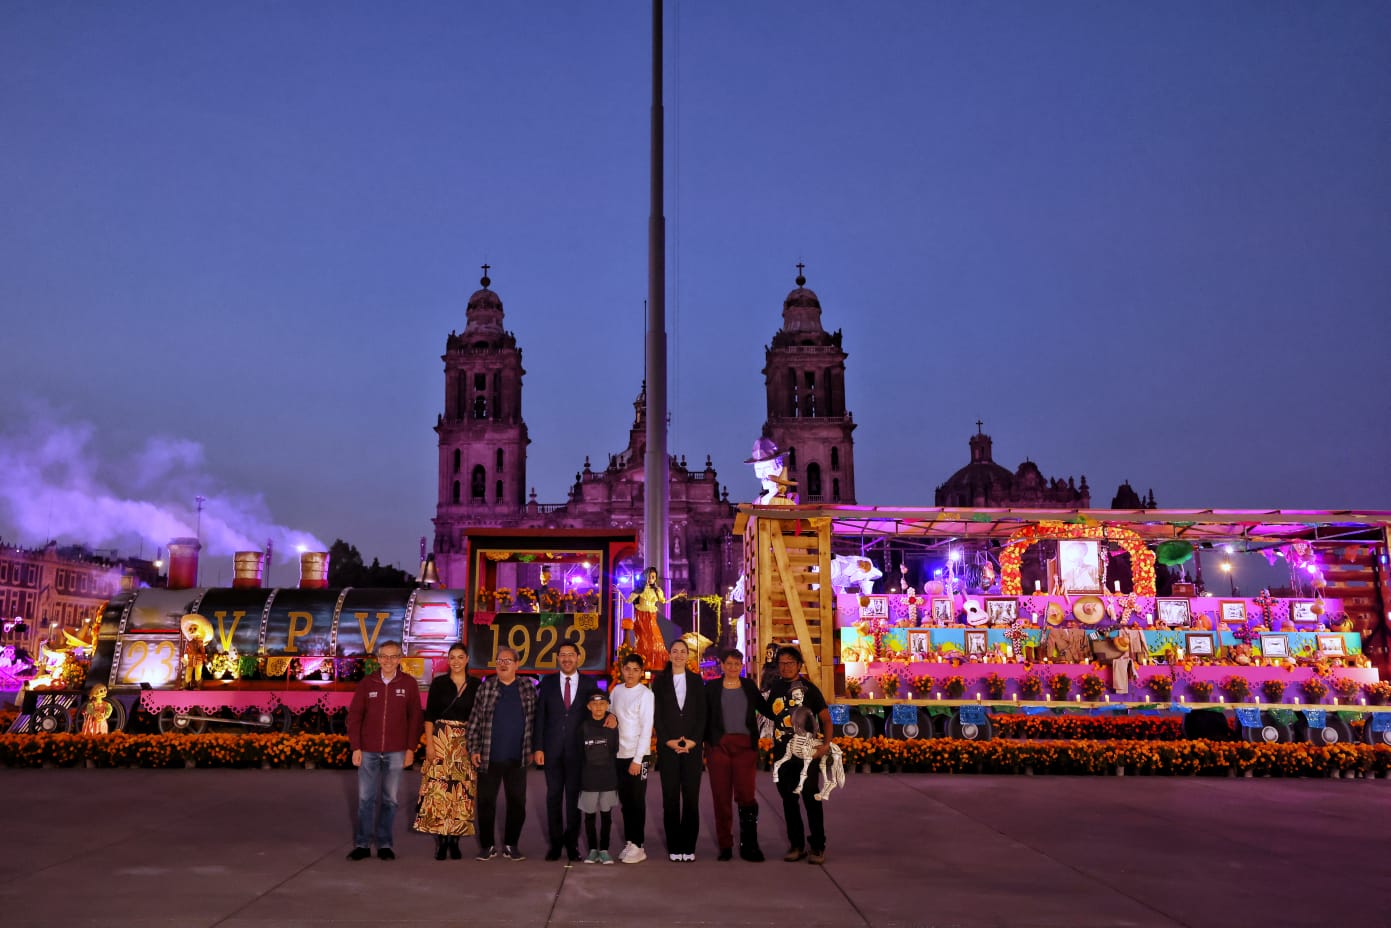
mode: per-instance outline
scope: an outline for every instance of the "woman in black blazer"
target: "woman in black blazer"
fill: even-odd
[[[765,860],[757,839],[758,808],[755,785],[758,756],[758,716],[760,712],[771,717],[771,712],[755,683],[743,675],[743,656],[737,649],[728,649],[721,652],[722,677],[706,682],[707,712],[706,754],[710,787],[715,813],[716,833],[721,861],[733,859],[733,841],[732,802],[738,805],[740,828],[740,855],[742,859],[757,862]]]
[[[689,653],[686,643],[679,639],[671,645],[669,666],[653,677],[654,723],[658,748],[658,768],[662,785],[664,821],[669,858],[673,861],[694,861],[699,824],[699,789],[703,759],[702,743],[705,735],[707,699],[701,677],[687,669]]]

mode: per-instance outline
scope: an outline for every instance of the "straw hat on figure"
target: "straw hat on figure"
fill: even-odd
[[[183,688],[188,689],[196,689],[201,687],[202,673],[207,657],[207,645],[214,635],[211,625],[205,617],[195,613],[191,613],[183,616],[180,624],[182,635]]]
[[[644,574],[644,585],[629,596],[629,602],[634,604],[634,621],[636,640],[635,650],[642,656],[646,668],[654,672],[663,669],[668,662],[668,651],[658,623],[658,608],[666,599],[656,567],[648,567]]]
[[[794,505],[796,501],[795,495],[790,492],[796,487],[796,482],[788,478],[788,471],[783,456],[779,451],[776,444],[771,438],[762,437],[754,442],[751,457],[743,463],[754,464],[755,474],[762,484],[763,491],[755,502],[759,505]]]

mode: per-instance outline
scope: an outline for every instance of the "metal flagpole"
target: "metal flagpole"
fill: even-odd
[[[645,568],[655,567],[669,595],[668,562],[668,520],[669,470],[667,444],[667,353],[665,319],[665,239],[663,158],[664,150],[662,0],[653,0],[652,43],[652,80],[648,297],[646,344],[646,445],[644,469],[644,540]]]

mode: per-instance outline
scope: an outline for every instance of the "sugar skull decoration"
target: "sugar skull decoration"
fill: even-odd
[[[82,714],[82,734],[104,735],[109,733],[109,726],[108,721],[114,711],[113,705],[107,698],[108,690],[105,685],[98,684],[92,688]]]

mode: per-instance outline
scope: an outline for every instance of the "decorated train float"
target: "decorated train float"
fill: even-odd
[[[1328,512],[886,509],[832,506],[764,505],[742,507],[738,523],[745,541],[745,641],[759,653],[776,643],[799,643],[814,681],[836,697],[831,712],[840,734],[851,737],[990,739],[1000,728],[1021,732],[1025,716],[1163,717],[1179,722],[1186,736],[1335,744],[1359,736],[1372,743],[1391,744],[1391,683],[1387,683],[1388,537],[1391,513]],[[1264,570],[1242,570],[1273,581],[1252,596],[1238,593],[1232,567],[1242,557],[1259,559]]]
[[[262,555],[256,551],[236,555],[232,588],[197,587],[197,542],[187,538],[172,543],[169,587],[124,591],[98,609],[92,624],[45,651],[49,661],[21,693],[20,710],[11,732],[79,731],[87,715],[85,696],[103,686],[107,729],[197,733],[210,730],[339,732],[356,683],[377,667],[372,656],[378,644],[392,639],[404,645],[403,669],[425,684],[443,667],[449,645],[465,640],[474,673],[490,673],[500,646],[518,650],[523,674],[555,669],[557,648],[565,642],[579,647],[582,673],[606,674],[623,625],[622,609],[629,591],[618,582],[615,565],[634,550],[633,533],[493,531],[472,533],[465,539],[472,563],[466,589],[431,588],[432,563],[423,567],[420,586],[400,589],[328,588],[326,554],[306,551],[301,560],[301,580],[297,588],[264,588],[261,583]]]

